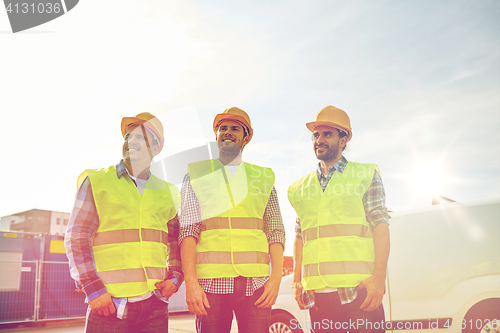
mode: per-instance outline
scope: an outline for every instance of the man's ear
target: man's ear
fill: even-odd
[[[347,142],[347,136],[342,136],[344,137],[340,138],[340,144],[343,149],[346,146]]]
[[[152,147],[153,156],[156,156],[158,154],[159,150],[159,146],[160,145],[156,144]]]

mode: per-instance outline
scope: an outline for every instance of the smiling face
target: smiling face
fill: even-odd
[[[220,123],[217,129],[217,133],[216,137],[219,149],[221,154],[234,155],[234,156],[238,155],[243,148],[247,143],[248,139],[242,126],[238,122],[231,120],[225,120]]]
[[[319,160],[328,161],[336,161],[340,159],[342,155],[342,149],[346,144],[346,137],[339,138],[339,131],[335,128],[321,125],[315,128],[313,134],[313,146],[316,156]]]
[[[154,140],[152,135],[144,129],[144,127],[132,125],[126,130],[124,137],[123,151],[122,149],[124,164],[135,167],[149,166],[153,157],[158,149],[159,148],[157,144],[153,144]]]

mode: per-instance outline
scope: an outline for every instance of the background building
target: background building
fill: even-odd
[[[69,219],[70,213],[52,211],[37,209],[30,210],[2,217],[1,220],[1,230],[4,231],[27,232],[34,233],[46,233],[56,235],[64,235]]]
[[[285,276],[293,273],[293,257],[291,256],[284,256],[283,261],[283,274],[281,275]]]

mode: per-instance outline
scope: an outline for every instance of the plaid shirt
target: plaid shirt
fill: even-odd
[[[390,217],[385,206],[385,193],[382,181],[379,174],[375,169],[375,171],[371,184],[363,197],[363,203],[367,221],[368,221],[372,229],[377,225],[381,223],[389,223],[388,221]],[[347,161],[343,155],[340,160],[332,166],[330,167],[326,176],[321,173],[321,164],[318,162],[317,175],[322,189],[324,192],[335,171],[343,173],[348,161]],[[357,287],[350,288],[337,288],[342,305],[352,302],[357,296]],[[311,308],[314,304],[314,291],[304,291],[303,298],[304,304],[306,308]],[[295,228],[295,237],[301,239],[302,237],[300,222],[299,218],[297,218]]]
[[[71,276],[75,281],[78,289],[82,289],[87,296],[86,303],[107,292],[104,284],[97,274],[94,263],[91,242],[91,238],[97,230],[99,226],[99,220],[92,192],[91,183],[87,177],[82,183],[77,192],[74,207],[69,220],[65,238],[65,246],[69,263]],[[183,280],[178,242],[179,226],[177,216],[167,223],[168,233],[169,255],[167,263],[168,267],[168,279],[172,280],[175,284],[179,287]],[[127,298],[113,298],[117,311],[118,318],[125,318],[125,314]],[[128,172],[122,160],[116,167],[118,179],[123,176],[129,177]],[[161,299],[166,301],[161,293],[155,290],[155,294]]]
[[[189,173],[184,176],[181,192],[181,203],[180,226],[179,245],[185,237],[193,236],[198,243],[202,227],[200,206],[197,198],[192,188]],[[264,230],[269,244],[278,243],[282,244],[283,248],[285,244],[285,231],[280,211],[276,190],[273,186],[263,218],[264,222]],[[213,279],[198,279],[201,288],[207,293],[222,294],[234,293],[234,278],[215,278]],[[255,291],[261,287],[268,281],[269,277],[253,277],[247,279],[246,292],[246,296],[252,296]]]

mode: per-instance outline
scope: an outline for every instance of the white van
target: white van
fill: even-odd
[[[500,198],[463,203],[450,203],[412,211],[391,213],[390,227],[391,237],[391,252],[389,257],[386,292],[383,302],[385,310],[387,330],[408,330],[417,332],[441,330],[447,333],[499,333],[500,319]],[[310,332],[310,321],[308,311],[299,309],[293,297],[293,292],[291,287],[292,275],[283,278],[278,299],[272,310],[272,322],[270,332],[292,333]]]

